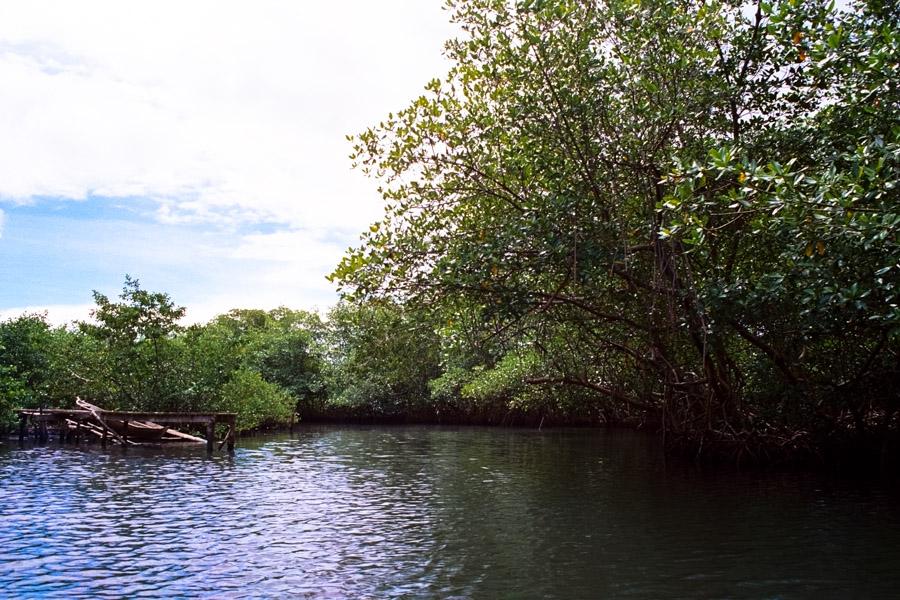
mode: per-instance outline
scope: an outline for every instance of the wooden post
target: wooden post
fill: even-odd
[[[27,416],[24,412],[20,413],[19,434],[19,441],[20,445],[24,443],[27,427]]]
[[[215,437],[215,418],[213,418],[207,422],[206,429],[207,451],[208,454],[212,454],[214,445]]]
[[[42,444],[46,441],[47,437],[46,422],[43,415],[43,403],[39,408],[39,412],[38,421],[36,425],[38,442]]]
[[[128,441],[128,430],[129,422],[126,418],[123,422],[123,426],[122,441],[123,449],[127,447]]]
[[[77,422],[75,436],[75,445],[80,445],[82,429],[82,421],[79,419]]]
[[[103,428],[103,432],[101,440],[101,446],[106,449],[107,444],[108,430],[106,426],[104,424]]]
[[[235,441],[236,431],[235,417],[233,415],[229,417],[228,425],[229,425],[227,436],[228,434],[228,438],[227,450],[229,454],[234,454],[234,445]]]

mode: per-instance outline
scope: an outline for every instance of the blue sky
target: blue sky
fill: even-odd
[[[325,276],[381,210],[375,183],[350,170],[345,134],[361,131],[419,95],[426,81],[447,71],[441,44],[454,33],[439,0],[335,0],[327,3],[266,1],[238,2],[37,2],[0,4],[0,136],[0,319],[29,310],[46,310],[55,323],[88,316],[92,289],[116,296],[126,273],[138,278],[146,289],[168,292],[178,304],[188,306],[188,320],[200,321],[233,307],[290,307],[327,309],[337,298]]]
[[[231,250],[249,235],[265,236],[281,230],[280,224],[253,223],[243,227],[224,228],[204,223],[164,223],[154,218],[150,201],[138,198],[121,199],[95,198],[79,201],[42,198],[31,204],[6,209],[5,232],[0,243],[0,278],[5,284],[0,291],[0,304],[6,307],[81,304],[90,303],[92,290],[96,288],[108,294],[120,287],[125,272],[139,277],[144,288],[178,292],[179,303],[201,305],[213,296],[228,296],[237,274],[245,273],[244,284],[251,283],[251,275],[267,268],[268,259],[236,256]],[[284,304],[303,302],[324,306],[333,300],[331,292],[311,281],[302,298],[284,296]]]

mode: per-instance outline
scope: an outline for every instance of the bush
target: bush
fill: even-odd
[[[286,390],[275,384],[266,382],[258,372],[245,369],[241,369],[234,372],[230,380],[221,389],[221,410],[237,413],[236,426],[239,432],[265,427],[288,424],[295,407],[296,401]]]

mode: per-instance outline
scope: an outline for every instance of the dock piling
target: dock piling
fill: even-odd
[[[20,414],[19,433],[19,441],[20,445],[24,444],[24,440],[27,428],[27,421],[28,417],[25,413]]]
[[[213,450],[216,442],[216,424],[227,425],[227,432],[219,446],[219,451],[227,445],[229,452],[233,452],[236,436],[235,413],[202,412],[173,412],[107,411],[93,407],[89,409],[63,409],[55,408],[33,409],[18,408],[20,444],[24,445],[25,438],[31,435],[37,442],[46,442],[58,434],[60,443],[74,442],[80,444],[85,433],[90,433],[85,440],[95,440],[105,447],[111,443],[122,445],[142,445],[187,440],[197,443],[205,442],[209,451]],[[178,431],[176,426],[206,427],[206,439]],[[168,427],[159,427],[163,434],[155,439],[148,439],[145,430],[150,426],[158,426],[161,424]]]

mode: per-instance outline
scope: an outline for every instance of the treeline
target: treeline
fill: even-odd
[[[205,324],[183,327],[177,323],[186,313],[165,294],[142,290],[137,280],[127,279],[118,302],[96,292],[92,320],[59,327],[51,327],[43,314],[27,314],[0,323],[0,414],[8,423],[12,407],[73,407],[76,395],[108,409],[155,411],[237,411],[239,429],[244,431],[289,422],[299,398],[313,397],[325,390],[318,347],[321,322],[315,314],[281,309],[272,312],[234,310]]]
[[[288,425],[294,414],[305,420],[323,419],[465,423],[523,423],[546,415],[529,407],[510,412],[505,394],[478,389],[461,393],[457,381],[443,372],[442,362],[455,354],[451,339],[443,339],[433,322],[384,302],[361,304],[340,303],[322,319],[317,313],[281,308],[272,311],[235,309],[202,325],[180,326],[185,309],[176,305],[167,294],[143,290],[137,280],[127,278],[121,295],[116,301],[96,292],[91,320],[53,327],[43,314],[26,314],[0,322],[0,429],[14,426],[14,408],[73,407],[76,395],[108,409],[155,411],[236,411],[238,430],[247,431]],[[569,417],[557,410],[557,419]]]
[[[379,180],[386,212],[332,275],[350,299],[399,303],[409,312],[424,311],[442,324],[442,344],[459,345],[441,360],[442,371],[430,391],[489,396],[500,391],[519,404],[573,396],[613,419],[652,422],[674,451],[762,462],[800,456],[817,460],[854,458],[896,464],[900,439],[900,3],[858,0],[841,7],[824,0],[758,2],[669,0],[454,0],[448,4],[463,34],[446,45],[452,68],[407,107],[355,138],[354,164]]]

